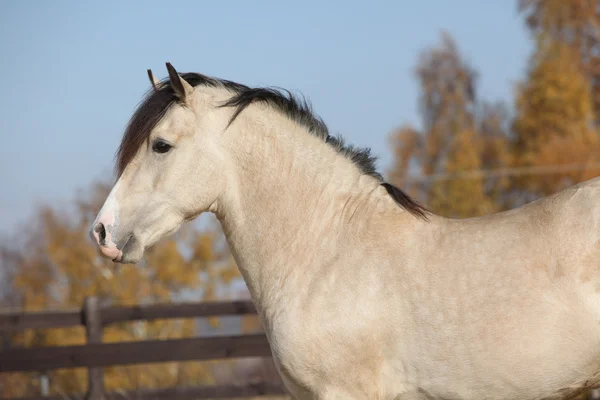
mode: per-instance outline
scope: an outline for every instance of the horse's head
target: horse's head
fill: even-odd
[[[148,71],[153,87],[149,94],[133,115],[125,132],[118,153],[117,168],[119,177],[92,226],[91,235],[103,255],[117,262],[136,263],[143,257],[145,249],[178,229],[184,221],[192,219],[207,210],[213,210],[224,186],[224,153],[221,148],[220,139],[228,119],[223,116],[226,111],[214,106],[215,99],[206,93],[200,94],[194,85],[200,85],[203,79],[211,79],[198,74],[193,75],[192,84],[184,79],[186,74],[180,76],[168,62],[169,79],[162,83],[155,81],[152,73]]]

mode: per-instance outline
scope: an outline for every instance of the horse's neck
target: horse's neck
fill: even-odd
[[[257,124],[261,128],[231,133],[232,139],[239,142],[232,146],[235,172],[228,183],[227,193],[217,212],[230,246],[254,300],[267,315],[278,311],[268,309],[284,303],[282,297],[292,296],[302,288],[294,284],[302,276],[305,283],[312,269],[325,266],[338,256],[341,241],[347,242],[371,220],[370,214],[395,205],[375,179],[361,174],[351,162],[337,153],[320,139],[312,136],[288,121],[280,121],[280,126]],[[285,302],[294,301],[288,297]]]

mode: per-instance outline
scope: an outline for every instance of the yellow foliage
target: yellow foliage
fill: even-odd
[[[548,42],[535,54],[528,79],[521,87],[516,100],[517,116],[514,122],[515,144],[514,150],[515,156],[514,160],[515,166],[551,166],[600,162],[598,134],[593,125],[594,117],[589,81],[585,77],[578,61],[578,53],[563,42]],[[513,180],[515,187],[526,190],[535,197],[548,195],[580,181],[596,175],[599,170],[585,170],[581,171],[560,173],[546,176],[535,175],[519,177]]]
[[[465,130],[458,133],[454,139],[448,154],[444,172],[457,177],[455,179],[441,180],[433,184],[430,197],[430,206],[439,213],[456,218],[463,218],[483,215],[496,211],[494,204],[485,193],[482,178],[461,179],[460,173],[481,169],[481,143],[475,136],[474,132]]]

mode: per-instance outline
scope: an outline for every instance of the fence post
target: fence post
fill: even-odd
[[[49,380],[48,371],[43,371],[41,375],[40,376],[40,392],[41,396],[45,397],[49,396]]]
[[[84,301],[83,314],[83,321],[85,325],[87,344],[102,343],[102,323],[98,301],[97,297],[86,297]],[[88,369],[88,391],[86,395],[86,400],[104,400],[104,379],[102,367],[92,367]]]

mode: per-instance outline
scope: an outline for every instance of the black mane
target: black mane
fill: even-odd
[[[293,96],[289,91],[283,89],[265,88],[253,88],[231,81],[209,77],[198,73],[181,73],[181,77],[194,87],[202,85],[213,87],[224,87],[234,94],[222,107],[234,107],[235,111],[229,122],[231,124],[245,108],[255,102],[261,102],[271,105],[289,118],[305,128],[311,134],[315,135],[333,147],[351,161],[365,174],[377,179],[399,205],[417,217],[426,218],[428,211],[398,188],[386,182],[376,168],[376,157],[372,156],[370,148],[357,148],[344,142],[343,137],[330,135],[327,127],[323,120],[315,115],[306,99]],[[166,79],[157,84],[157,89],[151,88],[132,116],[127,126],[120,146],[117,153],[117,174],[120,176],[139,148],[149,137],[151,132],[172,105],[177,104],[178,100],[170,81]]]

